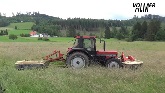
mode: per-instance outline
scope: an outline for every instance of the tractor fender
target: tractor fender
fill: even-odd
[[[105,61],[112,59],[119,59],[116,57],[110,57],[108,56],[107,58],[107,55]]]
[[[69,57],[69,55],[75,52],[81,52],[85,54],[90,58],[92,57],[88,54],[88,52],[83,49],[79,48],[72,48],[72,50],[71,50],[67,53],[67,57]]]

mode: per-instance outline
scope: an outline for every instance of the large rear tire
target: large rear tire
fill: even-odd
[[[89,61],[88,56],[81,52],[76,52],[74,53],[69,55],[69,57],[67,59],[67,67],[72,67],[74,69],[79,69],[84,68],[89,66]]]
[[[109,59],[108,61],[107,59],[106,66],[108,68],[118,68],[122,67],[121,61],[118,59]]]

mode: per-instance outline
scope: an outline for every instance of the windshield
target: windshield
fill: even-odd
[[[91,39],[84,39],[83,46],[85,48],[91,48],[92,44],[91,46]]]

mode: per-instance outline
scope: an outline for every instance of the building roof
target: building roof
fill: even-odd
[[[32,35],[36,35],[38,33],[35,31],[31,31],[30,33],[31,37]]]

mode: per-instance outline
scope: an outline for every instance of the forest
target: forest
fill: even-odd
[[[139,17],[135,15],[132,19],[122,20],[114,20],[108,19],[110,20],[100,19],[95,19],[87,18],[89,19],[83,18],[70,18],[64,19],[57,17],[50,16],[45,14],[41,14],[38,12],[28,12],[24,14],[18,12],[11,17],[6,17],[4,14],[3,16],[0,12],[0,27],[4,27],[10,25],[10,23],[30,22],[33,22],[34,24],[31,28],[31,29],[40,33],[45,33],[50,35],[51,36],[63,36],[72,37],[76,35],[95,35],[100,38],[105,38],[109,39],[112,38],[116,38],[120,40],[135,41],[165,41],[165,17],[160,16],[158,15],[154,15],[150,14]]]

